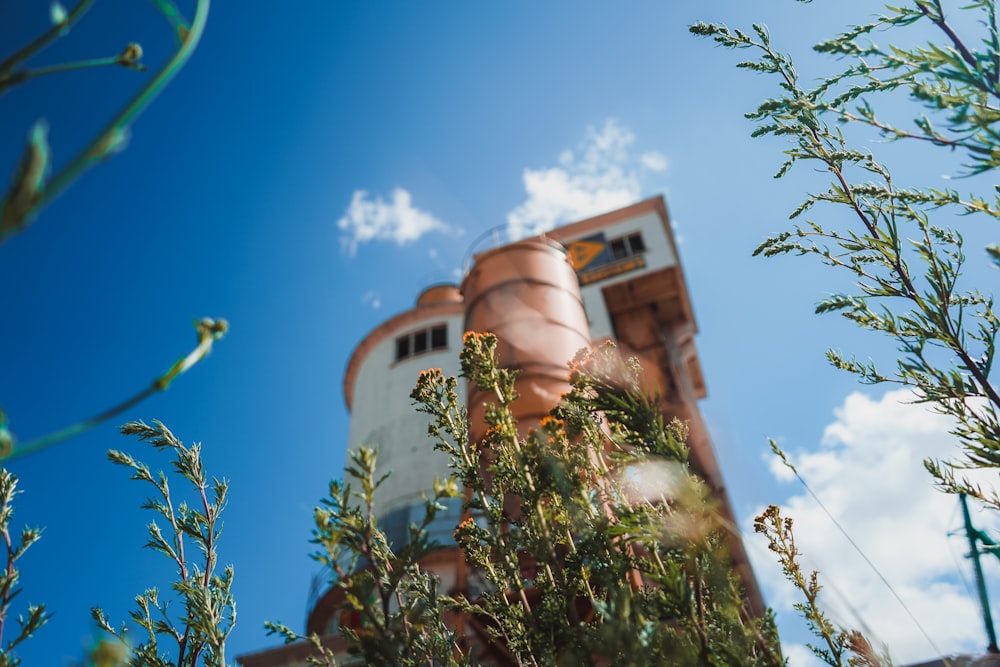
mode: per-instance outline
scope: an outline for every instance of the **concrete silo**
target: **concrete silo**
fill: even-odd
[[[408,396],[421,369],[440,367],[446,375],[458,375],[462,332],[469,329],[497,333],[499,365],[521,370],[516,387],[520,398],[511,406],[522,427],[532,426],[553,407],[568,387],[567,363],[579,349],[609,339],[617,342],[624,354],[640,358],[649,386],[656,388],[664,415],[688,422],[691,466],[710,486],[724,515],[736,526],[713,447],[696,402],[707,394],[694,341],[696,323],[665,204],[660,196],[621,209],[554,229],[541,236],[501,245],[475,255],[461,286],[436,286],[422,292],[414,308],[391,318],[367,335],[353,352],[344,378],[344,393],[351,415],[348,447],[369,446],[379,452],[379,470],[394,473],[375,498],[376,515],[392,541],[405,535],[405,526],[423,515],[421,495],[435,478],[449,474],[445,457],[434,451],[426,434],[427,416],[414,410]],[[421,566],[439,575],[442,591],[465,590],[463,558],[450,536],[462,509],[456,502],[431,529],[444,547]],[[336,589],[329,590],[311,610],[306,632],[318,632],[334,648],[343,646],[334,615]],[[740,538],[734,534],[730,553],[744,584],[750,610],[762,615],[764,604]],[[298,664],[308,649],[293,645],[240,657],[246,667]],[[467,399],[472,437],[482,436],[483,402],[490,399],[471,387]]]

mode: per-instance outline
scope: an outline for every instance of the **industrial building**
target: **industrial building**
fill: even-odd
[[[688,422],[691,468],[709,484],[725,515],[735,525],[716,457],[696,402],[707,393],[694,341],[697,328],[664,198],[656,197],[608,213],[550,230],[539,236],[500,245],[474,253],[461,285],[435,285],[421,292],[414,308],[385,320],[359,343],[349,360],[344,377],[344,396],[351,415],[348,447],[369,446],[377,450],[380,471],[392,471],[390,482],[379,488],[375,499],[376,513],[391,542],[403,539],[409,524],[423,517],[423,495],[435,477],[448,476],[447,460],[424,435],[428,416],[414,411],[409,395],[420,370],[433,367],[457,376],[463,332],[491,330],[498,335],[500,365],[519,369],[518,400],[512,407],[522,424],[537,423],[568,389],[567,363],[579,349],[610,338],[628,355],[639,357],[650,383],[657,387],[663,414]],[[460,582],[462,555],[451,536],[463,510],[456,502],[431,525],[432,536],[444,546],[421,565],[441,578],[441,590],[468,590],[468,582]],[[306,633],[318,633],[332,649],[343,650],[337,624],[345,622],[335,611],[337,590],[332,588],[318,598],[309,613]],[[310,647],[294,643],[238,658],[245,667],[266,667],[303,664]],[[734,538],[730,552],[746,591],[748,607],[754,614],[763,614],[764,605],[740,539]],[[481,422],[482,402],[476,395],[466,397],[473,429]]]

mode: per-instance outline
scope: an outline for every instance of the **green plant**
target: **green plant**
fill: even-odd
[[[8,189],[0,198],[0,244],[25,229],[44,206],[62,192],[86,170],[124,148],[131,124],[186,63],[202,36],[211,0],[197,0],[193,20],[189,22],[171,0],[150,0],[173,29],[178,48],[168,60],[88,143],[79,153],[50,177],[51,153],[47,141],[47,124],[42,119],[36,122],[29,135],[29,140]],[[6,413],[0,407],[0,460],[21,456],[69,439],[123,412],[168,386],[174,378],[186,371],[209,352],[213,342],[223,336],[229,326],[225,320],[205,318],[195,323],[198,334],[198,346],[152,382],[150,386],[97,415],[17,446]],[[118,65],[141,71],[147,68],[141,63],[142,47],[131,42],[116,56],[79,61],[32,69],[24,64],[68,32],[83,16],[95,0],[81,0],[68,13],[57,0],[50,7],[51,27],[0,63],[0,92],[39,77],[90,68]]]
[[[203,33],[211,0],[197,0],[192,21],[188,21],[171,0],[151,0],[151,4],[160,12],[173,31],[177,42],[176,51],[86,145],[81,151],[50,177],[51,155],[47,140],[47,124],[41,120],[36,122],[29,134],[29,139],[8,190],[0,199],[0,244],[26,228],[41,208],[61,193],[85,171],[99,162],[123,150],[128,140],[131,124],[179,71],[191,56]],[[30,68],[25,64],[57,39],[67,34],[95,1],[81,0],[68,13],[58,1],[51,4],[51,27],[0,63],[0,94],[9,88],[42,76],[111,65],[118,65],[141,71],[146,69],[141,62],[142,47],[131,42],[115,56],[78,61],[39,68]]]
[[[835,206],[843,213],[843,230],[835,230],[811,220],[767,239],[754,252],[763,255],[809,255],[854,277],[858,289],[823,299],[815,308],[818,313],[837,312],[866,330],[882,333],[895,342],[899,355],[891,372],[872,361],[860,361],[830,349],[826,355],[833,365],[855,374],[863,384],[895,383],[913,388],[916,400],[952,417],[965,460],[948,463],[926,461],[926,467],[945,490],[965,492],[1000,508],[1000,498],[955,476],[960,467],[1000,467],[1000,393],[991,381],[999,322],[991,297],[963,279],[966,258],[962,235],[950,225],[955,215],[1000,218],[1000,191],[989,185],[989,193],[963,193],[956,189],[899,186],[894,180],[889,167],[868,149],[872,138],[958,151],[967,157],[959,175],[971,176],[988,172],[1000,165],[1000,45],[994,0],[976,0],[952,11],[966,15],[952,22],[940,0],[914,0],[816,45],[815,51],[838,58],[838,71],[810,88],[802,84],[790,57],[774,49],[767,28],[754,24],[752,34],[721,25],[698,23],[690,30],[728,48],[754,51],[755,57],[736,66],[775,77],[781,93],[746,115],[758,124],[752,136],[774,136],[790,143],[777,178],[802,162],[818,168],[832,179],[825,191],[809,195],[790,217],[805,216],[821,203]],[[943,43],[881,47],[873,41],[900,38],[922,26],[940,35]],[[876,112],[877,99],[907,100],[915,110],[911,121],[894,121]],[[1000,248],[986,248],[993,261],[1000,261]]]
[[[51,152],[47,142],[47,123],[43,120],[37,121],[29,134],[29,140],[8,189],[0,198],[0,244],[25,229],[44,206],[62,192],[86,170],[124,148],[133,122],[187,62],[202,36],[211,0],[196,0],[193,19],[189,22],[171,0],[150,0],[152,4],[174,31],[177,50],[87,144],[81,151],[50,177]],[[214,342],[224,335],[229,326],[224,319],[204,318],[195,322],[199,343],[190,353],[180,359],[148,386],[112,407],[69,426],[19,444],[10,428],[8,415],[0,407],[0,460],[10,460],[56,444],[80,434],[136,405],[155,393],[165,390],[177,376],[182,374],[208,354]],[[50,5],[51,27],[0,63],[0,96],[8,89],[43,76],[108,66],[122,66],[144,72],[146,68],[141,62],[142,48],[138,43],[129,43],[118,55],[33,68],[26,64],[78,23],[95,0],[82,0],[69,12],[57,0]]]
[[[429,551],[424,524],[410,527],[410,540],[405,547],[390,550],[371,509],[372,494],[378,483],[372,453],[361,450],[354,454],[347,474],[363,488],[353,501],[349,488],[334,483],[330,499],[317,513],[316,539],[323,548],[318,557],[333,569],[333,585],[345,591],[340,609],[362,613],[360,627],[344,633],[366,664],[470,664],[474,637],[479,636],[509,665],[783,665],[772,618],[754,618],[744,606],[740,586],[728,562],[726,545],[732,534],[714,508],[703,484],[687,470],[686,430],[678,421],[665,426],[662,414],[643,388],[637,363],[623,361],[611,346],[577,357],[571,373],[572,390],[538,427],[520,435],[512,410],[515,372],[496,367],[494,335],[469,333],[462,354],[463,377],[493,395],[483,439],[470,439],[467,415],[458,398],[458,381],[435,370],[422,372],[412,395],[419,409],[431,416],[430,437],[449,456],[456,480],[436,483],[434,497],[428,500],[427,517],[433,517],[436,503],[466,488],[465,515],[454,534],[471,574],[484,583],[473,593],[462,584],[447,596],[440,593],[418,563]],[[475,632],[457,633],[447,617],[462,617]],[[274,625],[289,640],[302,638],[285,627]],[[334,655],[327,649],[318,664],[334,664]]]
[[[153,478],[145,465],[120,452],[111,452],[112,460],[132,468],[135,476],[156,486],[162,498],[149,500],[146,506],[163,514],[170,524],[173,536],[164,539],[155,523],[150,525],[150,546],[170,556],[180,566],[181,580],[172,587],[185,603],[185,616],[177,625],[167,615],[155,588],[136,598],[140,609],[132,618],[149,633],[149,641],[130,649],[124,628],[115,631],[99,609],[94,610],[95,619],[119,641],[100,640],[88,655],[88,664],[110,667],[127,663],[137,665],[225,665],[224,644],[235,620],[235,608],[230,591],[232,572],[230,568],[216,576],[215,542],[218,535],[218,516],[225,501],[225,482],[212,481],[213,502],[207,501],[208,484],[200,465],[199,447],[186,448],[158,421],[154,428],[137,423],[126,426],[124,431],[152,441],[155,447],[171,449],[176,453],[175,470],[194,485],[200,494],[202,510],[192,509],[185,503],[174,509],[165,475]],[[210,0],[195,0],[194,18],[189,22],[171,0],[150,0],[167,22],[176,37],[176,50],[89,142],[51,176],[52,160],[47,138],[48,124],[43,120],[36,121],[7,191],[0,196],[0,244],[27,228],[42,208],[91,167],[125,148],[133,121],[186,63],[199,41],[205,27]],[[145,72],[140,44],[130,42],[116,55],[32,68],[28,62],[76,25],[95,0],[81,0],[68,12],[58,0],[50,4],[51,27],[0,62],[0,94],[39,77],[108,66],[120,66]],[[225,320],[205,318],[195,322],[198,344],[144,389],[105,411],[52,433],[18,444],[9,426],[8,415],[0,408],[0,460],[7,461],[67,440],[119,414],[169,386],[173,380],[204,358],[229,327]],[[7,566],[0,578],[0,641],[7,621],[20,576],[15,564],[29,546],[40,538],[41,530],[24,528],[19,545],[12,540],[10,526],[17,480],[9,471],[0,467],[0,533],[7,547]],[[0,665],[19,665],[14,649],[40,629],[49,617],[43,605],[28,605],[27,614],[18,616],[19,634],[0,648]],[[206,555],[201,569],[184,554],[185,534]],[[159,651],[158,636],[172,636],[179,644],[174,656]]]
[[[854,373],[863,384],[894,383],[912,388],[915,400],[951,417],[963,458],[946,462],[927,460],[924,465],[945,491],[967,493],[998,509],[1000,497],[962,477],[962,468],[1000,468],[1000,395],[992,380],[999,322],[991,296],[968,283],[964,239],[956,227],[958,216],[1000,219],[1000,190],[990,183],[982,193],[982,176],[1000,166],[1000,41],[994,0],[979,0],[946,10],[942,0],[912,0],[816,45],[815,52],[838,59],[837,71],[810,86],[803,84],[790,57],[774,49],[767,28],[755,24],[750,32],[700,22],[689,29],[727,48],[751,51],[754,55],[736,66],[776,78],[779,94],[745,115],[757,124],[752,137],[772,136],[787,142],[786,159],[774,176],[779,179],[804,162],[830,178],[826,190],[811,194],[789,215],[792,220],[826,208],[825,215],[840,213],[841,229],[811,220],[767,238],[753,253],[765,256],[806,255],[853,277],[857,289],[828,296],[817,304],[816,313],[838,313],[864,329],[882,334],[894,342],[898,353],[892,370],[829,350],[826,356],[835,367]],[[773,506],[757,518],[756,529],[766,535],[787,576],[806,598],[798,607],[822,644],[812,650],[827,663],[840,666],[853,649],[849,664],[871,664],[888,658],[876,656],[858,633],[835,629],[816,605],[819,586],[815,573],[806,578],[800,570],[790,522]],[[900,141],[940,168],[939,148],[958,153],[966,159],[956,175],[967,179],[971,193],[954,188],[900,186],[893,178],[888,159],[876,158],[870,145]],[[1000,247],[988,246],[984,255],[1000,265]],[[888,115],[875,110],[877,102],[894,102]],[[902,107],[909,118],[891,118]],[[928,32],[941,38],[938,43],[925,40]],[[875,40],[897,42],[880,47]]]
[[[14,512],[13,503],[14,499],[20,492],[17,488],[18,481],[15,475],[0,467],[0,536],[6,548],[6,565],[0,576],[0,649],[0,667],[14,667],[21,662],[14,651],[22,642],[28,639],[44,625],[50,616],[43,605],[28,605],[25,614],[18,614],[17,618],[18,630],[16,636],[11,639],[4,640],[4,632],[8,629],[11,618],[11,606],[14,599],[21,591],[18,587],[20,577],[17,562],[29,547],[41,537],[41,529],[28,527],[22,528],[19,543],[12,534],[11,520]]]
[[[766,537],[769,548],[776,556],[785,576],[803,596],[804,602],[796,603],[795,608],[801,613],[813,635],[820,640],[821,644],[806,644],[814,655],[828,664],[842,667],[846,664],[855,667],[886,667],[892,664],[887,651],[876,652],[867,638],[856,630],[846,630],[833,624],[822,610],[819,600],[820,586],[817,572],[813,571],[807,576],[802,570],[799,551],[795,543],[792,518],[781,517],[780,509],[773,504],[754,519],[754,530]]]
[[[376,457],[372,450],[362,448],[352,452],[345,473],[350,483],[331,482],[328,496],[315,511],[314,543],[321,547],[312,557],[330,569],[334,586],[343,592],[343,608],[339,611],[358,615],[362,620],[362,628],[343,627],[342,631],[355,644],[354,651],[365,658],[365,664],[390,666],[459,665],[469,663],[456,648],[458,640],[453,629],[445,621],[446,614],[460,606],[456,600],[441,594],[436,576],[420,568],[420,561],[439,546],[428,539],[427,529],[437,514],[445,509],[440,501],[460,496],[454,480],[435,481],[433,496],[426,500],[423,521],[409,527],[409,541],[392,549],[378,525],[373,503],[375,490],[387,477],[376,477]],[[318,652],[309,659],[315,664],[336,665],[334,654],[314,635],[307,638]],[[292,641],[304,638],[280,623],[267,623],[268,631]]]
[[[144,640],[133,640],[125,624],[116,629],[100,608],[93,608],[93,616],[99,627],[113,636],[132,651],[128,665],[147,667],[225,666],[225,643],[236,621],[236,606],[232,595],[233,567],[227,564],[219,574],[217,547],[222,526],[220,516],[225,506],[228,482],[209,477],[202,466],[200,445],[185,446],[159,421],[150,426],[138,421],[122,426],[122,434],[131,435],[173,455],[172,469],[191,486],[192,500],[178,503],[170,488],[167,475],[161,471],[154,475],[146,465],[125,452],[110,450],[109,460],[132,470],[132,479],[152,485],[156,491],[142,506],[157,513],[165,523],[165,530],[155,520],[149,524],[147,547],[165,556],[178,566],[178,578],[170,587],[183,608],[178,615],[168,615],[169,599],[153,586],[136,597],[136,609],[130,613],[131,620],[147,634]],[[194,559],[192,549],[201,556]]]
[[[186,355],[180,358],[146,387],[120,403],[94,416],[43,436],[18,444],[15,437],[8,427],[8,419],[6,413],[0,407],[0,461],[8,461],[41,450],[79,435],[135,406],[154,394],[167,389],[173,381],[203,359],[212,349],[214,342],[222,338],[228,329],[228,322],[223,319],[203,318],[194,322],[198,338],[197,345]]]

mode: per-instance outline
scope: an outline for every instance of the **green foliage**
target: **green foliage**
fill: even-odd
[[[315,511],[314,543],[321,548],[312,557],[332,570],[334,586],[343,592],[344,603],[338,613],[357,614],[363,621],[359,629],[343,628],[343,632],[354,644],[352,651],[365,657],[365,664],[386,666],[455,665],[469,664],[465,658],[455,652],[455,631],[444,621],[447,612],[458,607],[457,601],[440,593],[436,576],[420,569],[419,562],[438,546],[428,539],[427,528],[444,507],[440,501],[459,496],[455,481],[435,482],[433,496],[426,499],[423,521],[409,526],[409,540],[391,549],[384,533],[378,528],[373,503],[375,489],[384,482],[387,476],[375,477],[375,453],[368,449],[352,451],[346,470],[346,476],[360,486],[356,492],[349,483],[331,482],[329,496]],[[310,638],[323,657],[312,657],[313,664],[334,665],[334,654],[322,646],[317,636]],[[287,627],[277,623],[268,623],[268,631],[293,640],[301,638]]]
[[[171,584],[173,595],[163,596],[153,587],[135,597],[137,609],[130,613],[131,620],[146,632],[147,640],[136,642],[125,624],[115,629],[101,609],[93,608],[92,614],[98,626],[112,637],[98,641],[88,653],[86,665],[97,667],[225,667],[225,643],[235,623],[236,609],[231,590],[234,572],[230,565],[218,571],[217,545],[222,526],[220,516],[226,503],[227,481],[208,477],[201,463],[200,445],[186,447],[162,424],[156,421],[152,427],[137,421],[121,427],[124,434],[134,436],[174,455],[173,472],[191,486],[192,500],[178,503],[162,470],[154,475],[146,465],[124,452],[110,450],[109,459],[132,470],[132,478],[152,485],[157,490],[142,506],[155,512],[166,522],[166,533],[155,520],[149,524],[146,547],[167,556],[178,568],[178,580]],[[15,636],[4,641],[4,631],[9,629],[13,599],[20,593],[17,561],[41,536],[41,529],[26,527],[21,530],[19,542],[12,533],[13,500],[18,493],[16,476],[0,467],[0,539],[6,547],[6,566],[0,573],[0,667],[14,667],[21,662],[14,649],[31,637],[51,618],[44,605],[29,604],[16,618],[18,629]],[[170,616],[168,596],[182,604],[182,614]],[[191,558],[192,548],[200,557]]]
[[[188,354],[180,358],[166,371],[153,380],[149,386],[114,406],[88,419],[82,420],[64,428],[26,442],[18,444],[14,435],[7,427],[8,417],[0,407],[0,461],[7,461],[36,452],[74,437],[128,410],[154,394],[167,389],[174,380],[199,362],[210,353],[215,342],[221,339],[228,330],[228,322],[224,319],[203,318],[193,323],[197,334],[197,344]]]
[[[754,51],[756,57],[737,66],[774,77],[781,93],[745,116],[757,123],[753,136],[775,136],[790,144],[776,178],[803,162],[831,176],[828,189],[808,196],[790,217],[806,216],[817,204],[833,205],[843,212],[843,231],[810,221],[766,239],[754,252],[764,256],[809,255],[854,277],[857,290],[822,299],[815,311],[837,313],[863,328],[890,337],[900,354],[890,371],[831,350],[826,354],[833,365],[855,374],[864,383],[896,383],[913,388],[918,400],[951,417],[965,460],[951,465],[928,461],[927,468],[947,491],[964,491],[1000,508],[1000,500],[955,477],[956,466],[1000,468],[1000,393],[991,381],[999,322],[992,297],[962,280],[966,257],[961,233],[935,220],[971,215],[1000,219],[1000,188],[981,195],[931,187],[899,187],[888,169],[868,148],[872,137],[949,149],[965,155],[964,175],[982,174],[1000,166],[1000,48],[994,0],[978,0],[954,9],[958,23],[947,16],[941,0],[915,0],[901,7],[886,7],[883,15],[817,45],[815,51],[837,57],[839,71],[810,88],[802,84],[790,57],[775,50],[765,27],[754,24],[752,34],[720,25],[698,23],[690,30],[729,48]],[[873,37],[903,39],[921,25],[939,34],[942,42],[909,47],[876,45]],[[908,100],[915,110],[909,122],[892,122],[875,111],[876,101],[885,98]],[[1000,252],[993,246],[986,253],[996,262]]]
[[[127,143],[132,123],[187,62],[201,38],[207,19],[210,0],[197,0],[193,18],[189,23],[171,0],[155,0],[151,3],[162,15],[173,30],[176,41],[176,51],[144,84],[134,97],[120,109],[101,131],[90,140],[79,153],[50,177],[51,155],[47,140],[47,126],[41,119],[33,126],[19,165],[8,189],[0,198],[0,244],[26,228],[41,208],[62,192],[87,169],[123,150]],[[38,77],[106,66],[121,66],[142,72],[147,68],[141,63],[142,47],[136,43],[129,43],[114,56],[87,59],[43,67],[28,67],[26,63],[68,32],[83,16],[95,0],[81,0],[68,13],[58,1],[52,3],[50,12],[51,26],[47,31],[19,49],[0,63],[0,93]]]
[[[28,604],[25,613],[16,616],[18,628],[15,637],[5,639],[5,630],[8,630],[12,603],[15,597],[21,592],[18,586],[20,578],[17,562],[27,549],[41,537],[41,530],[37,528],[24,527],[21,531],[19,543],[12,534],[11,520],[13,515],[13,500],[20,492],[17,488],[18,481],[16,476],[5,469],[0,468],[0,537],[6,549],[6,566],[0,574],[0,667],[16,667],[21,661],[14,651],[22,642],[29,638],[47,622],[50,616],[43,605]]]
[[[338,610],[361,613],[361,627],[344,633],[367,665],[473,664],[471,633],[458,634],[446,619],[460,617],[512,665],[783,665],[772,618],[753,618],[744,606],[740,586],[729,564],[726,546],[732,530],[719,515],[703,483],[687,470],[686,429],[678,421],[664,426],[662,413],[642,388],[637,364],[621,360],[611,346],[577,357],[571,372],[572,390],[539,426],[522,434],[512,412],[515,374],[496,365],[494,335],[469,333],[462,354],[463,377],[492,394],[483,439],[470,440],[466,410],[458,403],[458,381],[435,370],[423,371],[412,394],[418,410],[430,415],[429,435],[450,460],[456,480],[437,483],[422,525],[411,525],[408,545],[391,550],[370,506],[377,479],[373,454],[365,449],[353,453],[347,475],[361,487],[360,493],[334,482],[329,500],[317,512],[316,541],[324,548],[317,557],[333,570],[333,586],[345,592]],[[442,595],[418,563],[433,547],[425,533],[439,501],[457,495],[459,484],[466,489],[465,517],[453,533],[465,556],[468,576],[451,595]],[[291,641],[300,637],[286,628],[271,626]],[[328,649],[317,664],[336,664]]]
[[[755,519],[754,526],[756,532],[762,534],[767,538],[770,550],[775,553],[786,577],[803,595],[805,602],[795,603],[795,608],[802,614],[814,636],[822,641],[822,645],[807,644],[814,654],[829,665],[860,667],[882,667],[892,664],[887,652],[876,653],[871,644],[860,632],[838,628],[826,616],[819,605],[820,586],[817,572],[813,571],[808,576],[802,571],[792,529],[793,519],[782,517],[777,506],[771,505]]]
[[[225,667],[225,642],[235,623],[236,607],[231,591],[233,568],[227,565],[218,573],[217,544],[222,527],[220,516],[226,502],[228,482],[208,477],[203,467],[198,443],[187,448],[159,421],[150,426],[140,422],[133,422],[122,427],[122,434],[135,436],[173,455],[172,470],[190,485],[192,499],[178,502],[170,488],[167,475],[161,471],[154,475],[146,465],[125,452],[110,450],[109,460],[132,470],[132,479],[154,486],[155,492],[142,506],[156,513],[165,524],[165,529],[155,520],[149,524],[146,547],[165,556],[177,566],[178,579],[170,585],[174,596],[161,596],[157,588],[148,589],[136,597],[136,609],[130,613],[131,620],[147,634],[145,640],[137,640],[134,646],[126,625],[114,628],[101,608],[93,608],[93,617],[100,627],[132,650],[128,665],[139,667],[196,666]],[[180,600],[181,614],[170,616],[168,597]]]
[[[180,579],[172,587],[184,603],[184,618],[176,622],[169,618],[155,588],[135,598],[139,608],[131,617],[149,633],[149,641],[131,649],[124,628],[115,631],[99,608],[92,611],[99,625],[116,637],[116,641],[99,640],[87,656],[87,664],[97,667],[117,667],[121,665],[225,665],[224,644],[235,620],[235,607],[231,594],[232,568],[217,576],[215,547],[221,525],[217,522],[225,501],[226,482],[208,483],[201,467],[199,447],[186,448],[160,423],[151,428],[138,422],[122,429],[177,455],[174,468],[200,494],[201,511],[182,503],[175,510],[166,478],[161,472],[155,480],[145,465],[122,453],[111,452],[112,460],[133,469],[133,477],[155,485],[160,497],[148,500],[145,506],[160,513],[168,521],[172,535],[165,538],[156,523],[151,524],[148,546],[169,556],[180,567]],[[205,27],[210,0],[195,0],[194,18],[189,23],[171,0],[152,0],[153,7],[164,17],[174,33],[177,48],[170,58],[78,153],[53,174],[47,124],[39,119],[30,130],[28,140],[9,187],[0,197],[0,244],[27,228],[41,209],[90,167],[125,149],[131,124],[189,59]],[[27,63],[70,30],[93,4],[93,0],[81,0],[69,11],[57,0],[50,3],[50,28],[0,62],[0,93],[39,77],[108,66],[118,66],[145,72],[140,44],[129,43],[115,55],[31,68]],[[228,328],[226,320],[205,318],[195,322],[198,344],[144,389],[95,416],[18,445],[5,412],[0,407],[0,460],[9,460],[67,440],[119,414],[169,386],[172,381],[206,356]],[[11,538],[10,523],[17,479],[5,469],[0,469],[0,534],[7,548],[7,565],[0,577],[0,641],[20,579],[15,562],[42,535],[39,529],[23,528],[19,545]],[[0,647],[0,665],[19,665],[14,649],[38,630],[49,619],[43,605],[28,605],[26,615],[18,615],[19,633]],[[202,566],[190,560],[184,551],[185,534],[205,557]],[[170,637],[178,642],[175,654],[159,652],[157,637]]]
[[[743,607],[741,593],[729,567],[725,545],[730,536],[701,482],[687,470],[686,431],[677,421],[665,427],[662,413],[640,384],[640,371],[634,360],[623,361],[611,345],[577,356],[570,371],[572,390],[540,425],[521,438],[510,408],[516,397],[513,372],[495,367],[495,336],[468,334],[462,356],[463,373],[481,389],[492,389],[495,404],[486,413],[487,432],[481,443],[462,439],[461,430],[437,445],[450,453],[459,479],[471,492],[470,517],[455,534],[472,568],[482,572],[495,590],[476,602],[520,664],[698,664],[781,664],[776,645],[767,641],[769,621],[750,618]],[[454,406],[443,412],[435,398],[443,378],[431,372],[419,381],[414,397],[442,428],[453,421]],[[531,562],[535,576],[524,578],[519,563]]]
[[[29,133],[29,138],[8,190],[0,196],[0,244],[26,228],[42,208],[91,166],[124,149],[132,122],[179,71],[193,52],[204,29],[211,0],[197,0],[193,19],[189,23],[171,0],[151,0],[154,6],[175,33],[177,49],[170,59],[146,82],[140,90],[76,156],[51,177],[51,153],[47,138],[48,127],[44,120],[37,121]],[[10,428],[7,414],[0,406],[0,460],[7,460],[28,454],[72,438],[121,413],[169,386],[172,381],[207,355],[215,342],[225,334],[229,324],[223,319],[204,318],[195,322],[199,343],[190,353],[182,357],[148,386],[116,405],[90,418],[20,444]],[[37,68],[25,64],[70,30],[93,4],[93,0],[82,0],[68,13],[59,1],[50,4],[51,27],[0,63],[0,96],[8,89],[42,76],[112,65],[145,72],[146,67],[141,63],[142,47],[136,43],[128,43],[116,56],[78,61]]]

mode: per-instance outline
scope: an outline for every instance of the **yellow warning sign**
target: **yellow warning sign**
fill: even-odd
[[[615,276],[632,271],[644,268],[645,262],[643,256],[636,256],[613,264],[600,266],[590,271],[579,274],[579,280],[581,285],[586,285]]]
[[[599,241],[585,240],[579,240],[568,244],[567,249],[570,260],[574,270],[579,271],[588,264],[604,250],[605,244]]]

